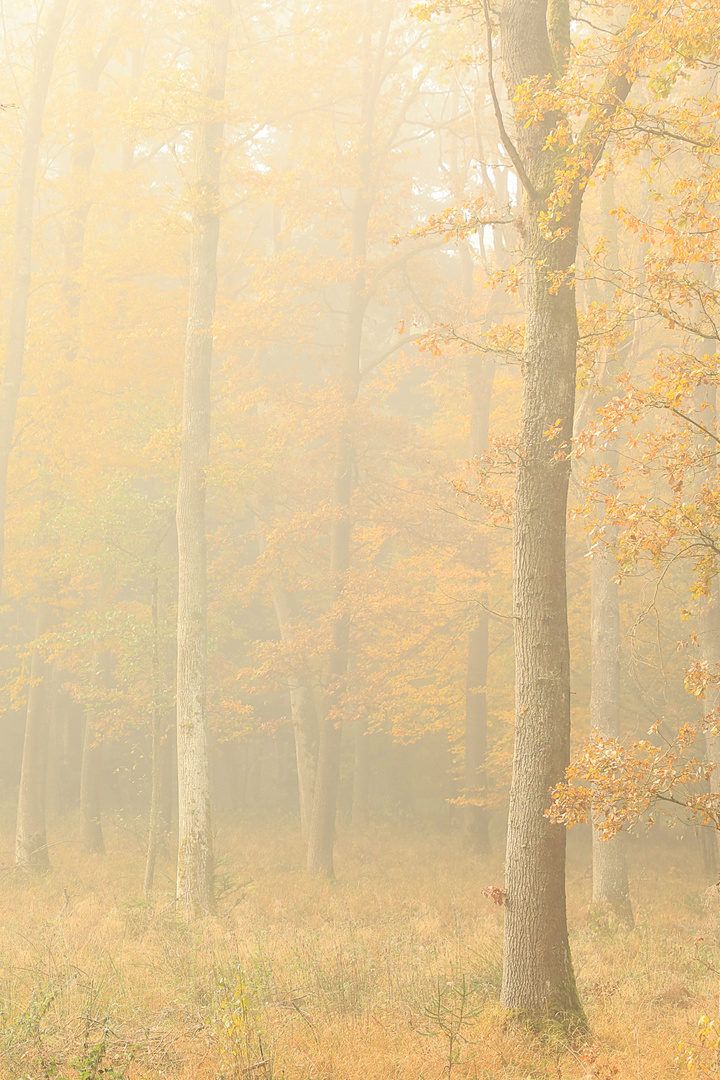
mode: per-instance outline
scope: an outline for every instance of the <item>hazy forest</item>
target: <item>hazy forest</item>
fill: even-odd
[[[720,381],[720,3],[705,0],[2,0],[0,231],[0,1080],[660,1080],[685,1073],[720,1077]]]

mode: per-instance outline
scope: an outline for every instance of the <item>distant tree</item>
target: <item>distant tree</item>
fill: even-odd
[[[13,444],[18,403],[21,391],[32,268],[33,236],[33,212],[38,161],[41,146],[43,118],[58,44],[64,23],[68,0],[54,0],[44,29],[39,36],[34,59],[34,74],[26,105],[21,154],[17,183],[13,274],[2,384],[0,391],[0,592],[3,584],[5,557],[5,525],[9,460]]]
[[[211,368],[213,348],[213,329],[217,284],[217,253],[220,223],[219,187],[224,121],[222,112],[225,87],[231,13],[227,0],[214,0],[208,10],[200,86],[203,97],[193,145],[193,182],[190,190],[192,225],[180,468],[177,503],[178,565],[179,582],[178,603],[177,723],[179,814],[177,893],[179,905],[187,918],[209,914],[213,908],[213,881],[214,871],[207,741],[207,588],[206,489],[211,427]]]

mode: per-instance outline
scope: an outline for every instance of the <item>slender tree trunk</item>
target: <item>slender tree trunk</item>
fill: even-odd
[[[362,826],[367,824],[369,817],[369,805],[371,770],[371,737],[364,723],[355,722],[353,734],[354,752],[354,761],[351,818],[353,825]]]
[[[85,852],[104,853],[105,849],[102,823],[103,739],[96,723],[96,707],[86,709],[86,717],[81,766],[80,793],[81,843]],[[93,659],[95,678],[98,688],[104,688],[107,683],[108,658],[106,654],[96,653]]]
[[[50,727],[51,684],[52,666],[47,664],[36,644],[32,653],[17,819],[16,834],[16,866],[35,872],[45,871],[50,865],[46,834],[46,806],[48,747]],[[44,604],[38,611],[36,623],[36,639],[40,638],[49,625],[49,611]]]
[[[554,1019],[569,1026],[585,1023],[570,956],[565,899],[565,830],[546,819],[550,788],[562,780],[570,757],[570,666],[566,586],[566,514],[574,413],[578,330],[574,275],[582,194],[607,137],[605,125],[591,128],[578,149],[578,169],[551,229],[540,220],[565,159],[550,137],[561,117],[550,113],[531,125],[517,125],[515,145],[501,132],[522,186],[521,231],[525,293],[525,339],[521,437],[514,505],[513,550],[516,687],[515,745],[509,809],[506,866],[506,903],[502,1004],[514,1013],[538,1025]],[[552,82],[564,65],[570,42],[570,14],[568,0],[505,0],[501,10],[502,53],[509,99],[527,79],[544,78]],[[609,92],[602,123],[629,91],[629,82],[617,75]]]
[[[36,50],[34,76],[27,104],[17,189],[14,264],[2,385],[0,389],[0,594],[3,586],[5,557],[5,525],[9,460],[13,442],[17,409],[22,380],[31,276],[33,227],[33,208],[44,112],[58,42],[63,26],[68,0],[56,0],[50,10],[45,31],[40,36]]]
[[[219,111],[224,98],[231,10],[226,0],[211,0],[208,17],[209,24],[203,64],[202,85],[205,96],[204,114],[197,125],[194,145],[193,228],[190,259],[190,285],[185,360],[180,471],[177,504],[177,520],[179,572],[178,613],[177,724],[179,816],[177,895],[180,907],[187,919],[208,914],[214,909],[213,878],[214,871],[206,723],[207,658],[206,475],[210,446],[211,412],[210,390],[214,316],[217,284],[217,252],[220,226],[219,185],[224,123]]]
[[[366,0],[363,39],[363,83],[359,125],[357,180],[352,218],[350,259],[355,270],[349,291],[343,353],[342,390],[344,405],[335,451],[330,565],[336,609],[340,609],[333,620],[331,649],[328,666],[324,713],[320,720],[318,762],[309,837],[307,866],[310,873],[334,877],[333,852],[341,753],[342,730],[336,714],[349,663],[350,616],[340,608],[351,559],[351,503],[356,465],[353,426],[355,407],[359,391],[363,325],[368,302],[367,279],[368,226],[373,204],[373,141],[376,104],[383,76],[384,55],[392,14],[390,6],[386,8],[376,51],[372,54],[373,33],[375,29],[372,0]]]
[[[162,696],[159,631],[159,576],[156,568],[153,580],[152,603],[153,642],[152,649],[153,693],[151,743],[151,799],[148,834],[148,840],[143,887],[143,895],[148,898],[152,891],[156,861],[161,842],[163,827],[162,804],[163,766],[163,744],[167,736],[167,728]]]
[[[298,784],[301,834],[304,841],[308,840],[317,762],[317,721],[315,701],[312,686],[302,674],[292,673],[288,678],[288,685],[295,750]],[[294,598],[279,581],[273,585],[273,602],[281,635],[285,639],[297,614],[297,605]]]

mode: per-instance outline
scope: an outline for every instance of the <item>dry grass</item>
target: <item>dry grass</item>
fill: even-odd
[[[484,864],[463,852],[458,839],[376,827],[363,837],[340,837],[337,883],[308,880],[301,872],[301,850],[293,832],[254,826],[242,835],[224,827],[217,845],[222,852],[220,914],[190,929],[174,915],[170,864],[151,905],[138,898],[143,866],[140,844],[124,831],[109,838],[107,857],[81,857],[70,842],[53,849],[54,872],[34,882],[6,871],[0,895],[0,931],[2,947],[0,1078],[172,1080],[441,1080],[538,1080],[542,1077],[651,1080],[674,1075],[680,1041],[698,1049],[704,1062],[714,1069],[713,1054],[698,1043],[697,1020],[703,1012],[714,1012],[717,977],[697,960],[714,958],[715,918],[700,903],[699,863],[690,840],[683,865],[673,849],[646,848],[633,860],[638,924],[634,931],[604,932],[587,924],[587,872],[571,873],[570,898],[576,968],[598,1052],[594,1063],[576,1047],[540,1045],[525,1033],[507,1028],[496,1004],[500,977],[502,912],[480,896],[482,886],[500,882],[500,859]]]

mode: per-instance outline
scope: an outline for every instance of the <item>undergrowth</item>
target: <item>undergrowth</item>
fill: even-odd
[[[5,1080],[447,1080],[594,1080],[667,1078],[682,1071],[719,1076],[717,1026],[717,912],[704,903],[695,852],[638,848],[633,885],[637,922],[634,929],[605,930],[588,919],[588,879],[584,866],[569,878],[570,919],[578,982],[592,1032],[585,1046],[544,1045],[509,1024],[500,1007],[502,909],[484,899],[481,889],[501,881],[500,858],[480,861],[449,834],[427,837],[380,827],[339,841],[338,882],[311,881],[302,874],[302,853],[295,833],[244,826],[237,839],[224,835],[223,891],[217,916],[190,927],[181,922],[173,902],[171,862],[161,866],[160,887],[150,903],[141,899],[142,846],[122,832],[108,838],[108,856],[82,856],[71,842],[53,850],[53,872],[35,880],[4,869],[0,894],[0,1079]]]

